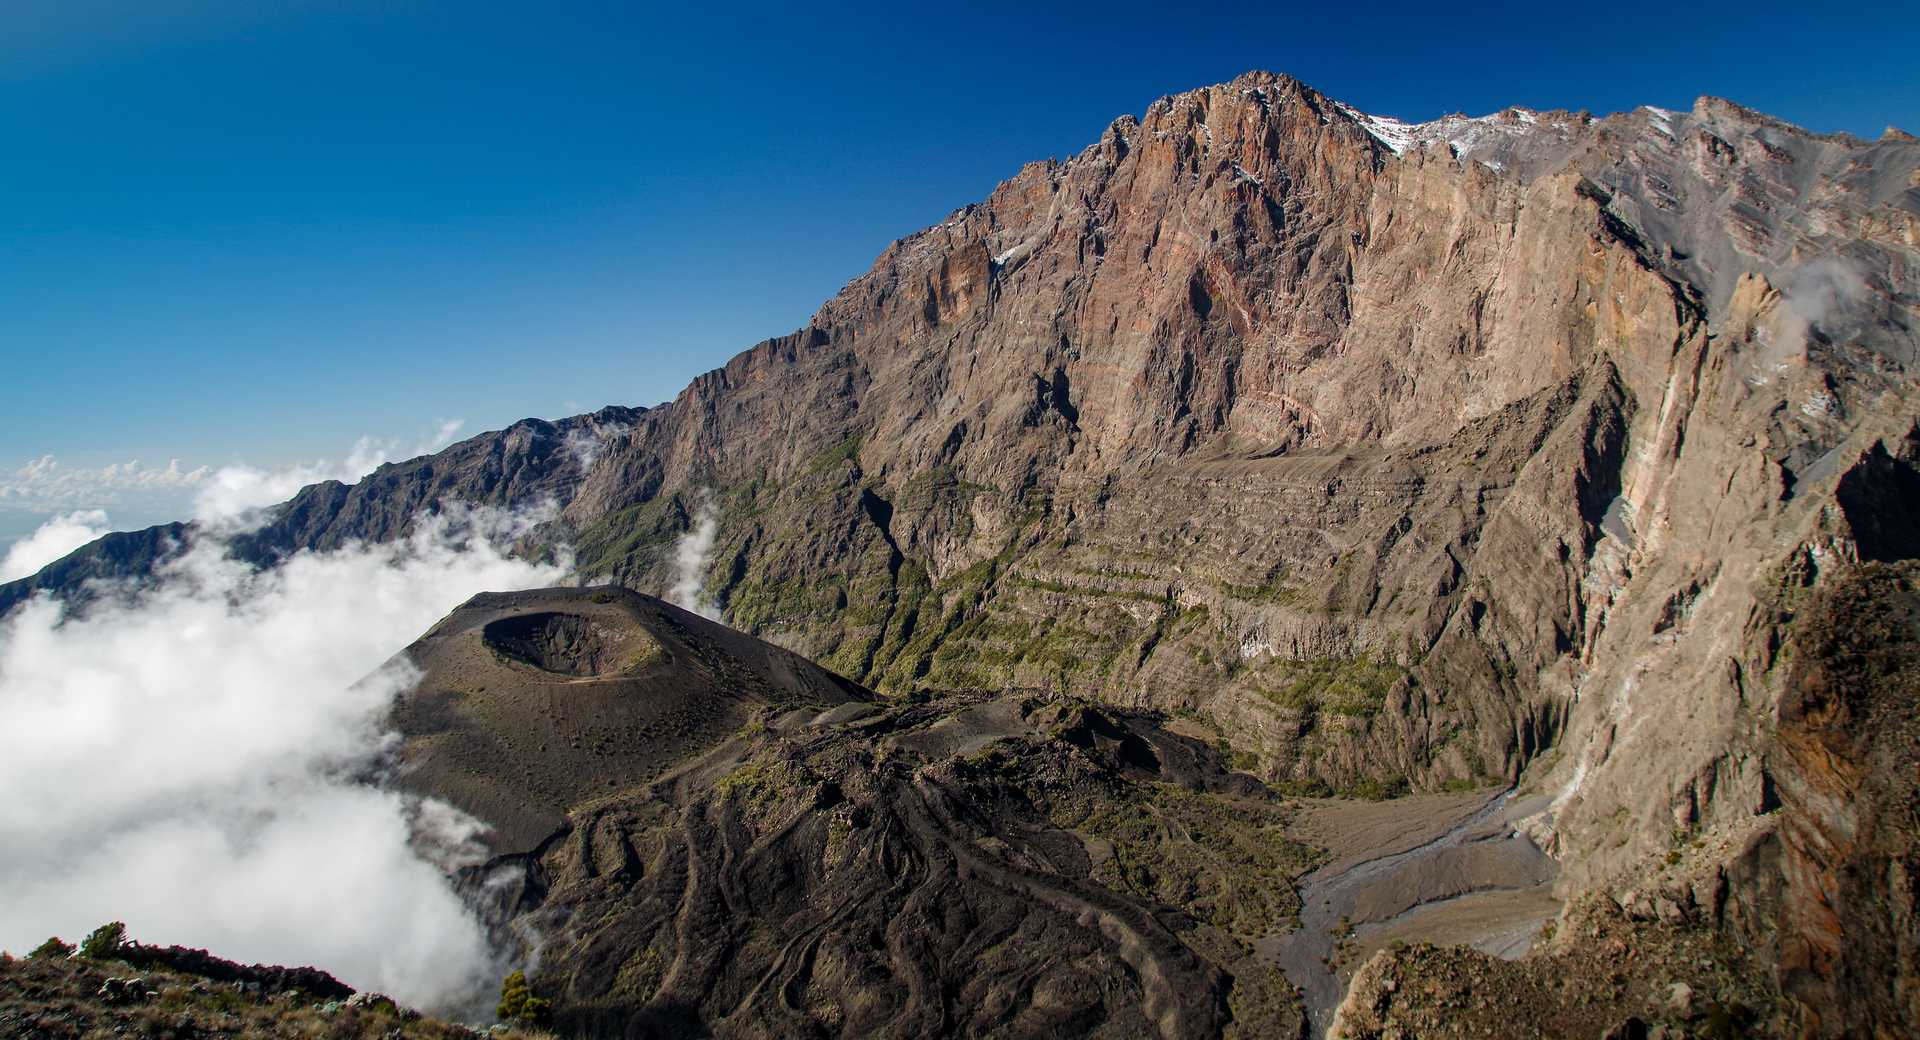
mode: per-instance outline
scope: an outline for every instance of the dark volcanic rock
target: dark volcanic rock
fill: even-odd
[[[499,862],[488,878],[521,877],[523,930],[542,937],[535,987],[554,998],[562,1027],[585,1035],[860,1036],[1270,1036],[1300,1029],[1292,992],[1273,965],[1251,953],[1251,940],[1286,927],[1297,909],[1290,879],[1313,864],[1312,852],[1283,837],[1287,811],[1245,776],[1230,782],[1206,746],[1170,735],[1149,719],[1034,697],[957,697],[870,710],[855,718],[802,711],[691,763],[671,779],[581,806],[535,856]]]
[[[390,723],[405,739],[398,761],[400,785],[444,798],[494,826],[489,842],[501,850],[526,851],[563,824],[565,812],[581,803],[654,778],[675,765],[732,737],[764,710],[807,707],[818,710],[872,697],[863,689],[791,653],[642,594],[615,587],[481,594],[457,609],[404,652],[423,677],[394,706]]]
[[[116,959],[144,969],[161,968],[218,982],[239,983],[252,991],[269,994],[295,992],[323,1000],[343,1000],[354,995],[354,989],[317,968],[242,964],[214,956],[205,950],[178,946],[151,946],[128,942],[114,953]]]
[[[1250,942],[1289,926],[1299,907],[1291,883],[1316,857],[1283,834],[1290,813],[1254,778],[1225,769],[1215,746],[1167,731],[1160,717],[1034,694],[954,694],[887,705],[777,649],[625,590],[589,589],[482,596],[460,609],[407,652],[426,676],[395,711],[407,787],[451,800],[491,825],[496,858],[467,877],[505,934],[526,943],[535,989],[553,1001],[560,1029],[574,1035],[871,1036],[1267,1036],[1300,1028],[1290,988]]]

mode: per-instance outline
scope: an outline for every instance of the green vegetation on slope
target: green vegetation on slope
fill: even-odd
[[[1275,705],[1296,711],[1368,718],[1377,714],[1384,706],[1388,694],[1407,672],[1403,667],[1362,656],[1351,658],[1319,658],[1297,661],[1276,661],[1261,670],[1255,681],[1259,692]]]

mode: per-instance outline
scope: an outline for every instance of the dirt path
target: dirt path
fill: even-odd
[[[1505,792],[1480,792],[1463,795],[1415,796],[1377,804],[1324,800],[1310,803],[1297,830],[1333,852],[1333,860],[1303,880],[1301,928],[1265,943],[1302,995],[1313,1036],[1322,1036],[1346,988],[1351,971],[1373,950],[1395,940],[1470,944],[1505,957],[1524,954],[1541,923],[1559,910],[1550,893],[1554,862],[1511,828],[1515,808]]]

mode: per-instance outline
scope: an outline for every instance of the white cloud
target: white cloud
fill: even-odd
[[[698,498],[692,527],[675,544],[676,581],[668,596],[669,601],[712,620],[722,620],[720,611],[708,596],[705,589],[705,579],[717,533],[717,516],[710,495],[702,493]]]
[[[1859,271],[1840,256],[1829,254],[1804,262],[1783,275],[1782,291],[1785,303],[1774,315],[1766,330],[1766,337],[1760,361],[1764,366],[1777,369],[1803,359],[1811,332],[1816,328],[1830,336],[1845,333],[1850,319],[1857,317],[1859,308],[1871,298],[1871,287]]]
[[[1789,273],[1784,290],[1787,304],[1795,316],[1807,326],[1820,325],[1867,298],[1871,290],[1866,280],[1854,267],[1837,255],[1826,255],[1804,263]]]
[[[384,464],[435,452],[449,445],[465,423],[461,420],[442,421],[432,436],[409,451],[403,450],[399,442],[361,437],[343,460],[323,460],[270,469],[241,465],[224,466],[205,479],[193,502],[192,519],[228,532],[254,527],[265,518],[258,515],[261,509],[284,502],[305,486],[328,480],[355,483]]]
[[[597,460],[610,442],[631,432],[629,424],[609,423],[602,425],[596,424],[590,427],[575,427],[569,431],[564,441],[564,446],[583,473],[590,471]]]
[[[32,575],[48,564],[111,531],[107,513],[97,509],[68,513],[51,518],[30,534],[14,543],[0,562],[0,582],[7,582]]]
[[[0,859],[0,945],[18,952],[55,933],[73,939],[106,920],[125,920],[135,939],[206,947],[232,959],[321,966],[349,982],[428,1007],[453,1007],[497,984],[500,967],[476,919],[452,892],[442,872],[473,826],[455,813],[356,783],[388,740],[377,724],[391,698],[414,678],[409,667],[381,667],[404,645],[475,592],[557,584],[568,568],[509,559],[500,547],[538,518],[456,509],[423,519],[406,542],[295,555],[274,571],[254,573],[224,557],[220,542],[204,538],[131,598],[97,600],[83,616],[64,617],[61,605],[44,598],[27,602],[0,630]],[[419,829],[429,823],[431,859],[423,858]]]
[[[43,455],[0,479],[0,505],[48,511],[77,508],[100,508],[117,504],[130,495],[177,493],[197,487],[211,475],[209,467],[183,469],[178,459],[173,460],[163,469],[148,468],[136,460],[94,468],[71,468],[63,466],[53,455]]]
[[[386,449],[370,438],[361,438],[345,458],[338,460],[320,460],[270,469],[241,464],[220,467],[203,483],[193,502],[192,520],[235,528],[259,510],[285,501],[305,486],[328,480],[354,483],[388,460]]]
[[[435,433],[422,447],[418,454],[426,454],[436,452],[452,444],[465,425],[464,419],[441,420]]]

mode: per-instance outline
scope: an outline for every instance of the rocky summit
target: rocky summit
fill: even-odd
[[[873,698],[869,692],[792,654],[657,600],[621,588],[480,595],[451,614],[408,649],[404,656],[423,676],[395,706],[391,725],[407,739],[394,764],[400,785],[435,795],[489,823],[488,843],[499,851],[528,851],[561,826],[570,810],[615,788],[659,775],[741,730],[769,710],[790,707],[828,708]]]
[[[557,510],[520,545],[528,555],[571,549],[585,590],[476,600],[415,646],[428,680],[398,707],[403,783],[441,794],[493,825],[494,919],[540,953],[530,979],[567,1028],[589,1035],[1274,1035],[1329,1028],[1343,1035],[1908,1035],[1917,1029],[1912,560],[1920,551],[1920,143],[1817,135],[1720,99],[1605,116],[1519,109],[1412,125],[1363,114],[1285,76],[1259,73],[1156,101],[1067,160],[1029,164],[982,201],[892,245],[797,332],[753,346],[662,405],[517,424],[345,484],[307,487],[230,550],[261,567],[297,550],[404,537],[423,514],[457,502]],[[142,574],[197,535],[187,526],[108,537],[0,591],[0,610],[39,590],[82,598],[88,579]],[[684,534],[712,525],[698,581],[732,628],[792,652],[783,654],[648,598],[676,584]],[[1307,942],[1316,899],[1348,908]]]

